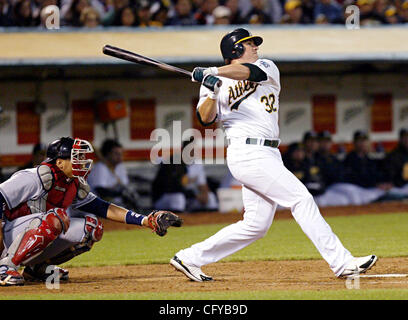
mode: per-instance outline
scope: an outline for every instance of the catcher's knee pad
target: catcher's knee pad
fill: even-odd
[[[96,242],[101,240],[103,235],[103,226],[101,221],[94,216],[86,215],[85,218],[85,233],[88,239],[93,242]]]
[[[69,217],[64,209],[60,208],[56,208],[48,210],[44,217],[46,219],[50,221],[57,230],[59,230],[59,233],[63,232],[65,234],[69,227],[70,223]]]
[[[69,226],[69,219],[64,209],[56,208],[48,211],[43,215],[32,220],[27,229],[18,236],[10,248],[11,262],[16,266],[21,264],[25,264],[37,256],[53,241],[63,232],[66,232]]]

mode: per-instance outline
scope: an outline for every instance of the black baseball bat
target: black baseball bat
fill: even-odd
[[[105,45],[103,48],[103,53],[107,55],[128,61],[145,65],[151,66],[155,66],[168,71],[180,73],[188,76],[191,78],[192,74],[190,71],[170,65],[165,63],[145,56],[120,48],[109,45]],[[216,86],[220,87],[222,83],[220,79]]]

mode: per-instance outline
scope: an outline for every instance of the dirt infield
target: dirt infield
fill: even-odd
[[[232,291],[283,290],[336,290],[345,289],[345,281],[334,277],[326,262],[322,260],[302,261],[258,261],[225,263],[221,262],[204,267],[202,271],[214,277],[216,281],[205,283],[197,283],[190,281],[168,264],[96,267],[88,268],[70,268],[70,282],[61,285],[58,294],[93,293],[130,293],[155,292]],[[393,212],[408,212],[408,203],[389,203],[371,205],[362,207],[342,208],[329,208],[321,210],[324,216],[332,216],[358,214]],[[408,256],[398,258],[380,258],[376,266],[366,274],[408,274]],[[200,223],[223,223],[234,222],[242,218],[240,214],[197,213],[182,215],[186,226]],[[408,277],[403,278],[361,278],[360,283],[361,289],[376,289],[401,288],[408,289]],[[44,284],[34,283],[28,283],[23,287],[0,287],[0,295],[43,294],[56,294],[55,290],[47,290]],[[106,230],[127,229],[126,225],[108,222],[104,225]],[[289,211],[283,210],[277,213],[276,219],[286,219],[291,217]]]
[[[91,272],[89,268],[74,268],[70,270],[71,280],[67,283],[61,285],[59,290],[47,290],[44,284],[28,283],[23,287],[0,287],[0,295],[40,294],[113,293],[171,292],[240,291],[277,290],[335,290],[346,289],[345,280],[335,278],[325,262],[321,259],[311,261],[269,261],[218,263],[204,267],[203,271],[214,277],[215,281],[203,283],[197,283],[189,280],[169,265],[148,265],[93,267]],[[374,268],[366,275],[395,273],[402,274],[408,274],[408,257],[403,258],[384,258],[379,260]],[[360,278],[360,289],[367,289],[408,288],[408,278]]]

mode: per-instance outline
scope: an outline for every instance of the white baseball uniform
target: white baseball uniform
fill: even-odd
[[[340,241],[323,218],[312,196],[307,189],[283,164],[280,152],[278,148],[263,145],[265,140],[279,140],[278,112],[279,108],[280,78],[278,67],[271,61],[266,59],[258,59],[254,64],[263,70],[268,76],[267,80],[257,83],[246,81],[239,81],[221,77],[222,83],[217,101],[217,120],[223,123],[229,145],[227,149],[227,164],[234,178],[242,183],[242,193],[245,212],[242,220],[224,228],[209,238],[177,253],[178,258],[188,264],[198,267],[215,262],[242,249],[266,234],[270,227],[273,220],[277,205],[291,208],[293,216],[304,232],[310,239],[336,275],[340,275],[347,264],[353,257]],[[199,106],[203,103],[210,91],[205,87],[201,85]],[[256,144],[247,144],[249,138],[253,138],[249,141]]]

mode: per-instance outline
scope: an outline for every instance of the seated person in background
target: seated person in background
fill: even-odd
[[[325,186],[322,174],[319,167],[314,163],[310,163],[306,158],[306,153],[304,145],[297,143],[292,143],[289,147],[287,153],[284,158],[284,163],[288,170],[290,170],[306,187],[313,196],[321,195],[325,190]]]
[[[18,170],[33,168],[37,166],[42,163],[45,159],[46,157],[47,145],[46,145],[42,143],[38,143],[33,147],[32,152],[32,157],[30,161],[21,167],[18,168]]]
[[[190,1],[191,0],[177,0],[175,3],[173,15],[169,20],[169,25],[178,26],[187,26],[196,25],[197,23],[192,12],[192,5]]]
[[[246,14],[245,19],[246,24],[272,24],[273,22],[271,18],[266,12],[266,1],[264,0],[251,0],[251,7],[250,11]]]
[[[316,198],[316,202],[321,206],[352,205],[362,205],[376,201],[386,193],[384,189],[379,187],[382,179],[377,161],[369,156],[370,149],[371,145],[368,136],[365,132],[359,130],[354,133],[353,139],[354,143],[354,150],[348,153],[343,163],[344,182],[339,181],[330,185],[324,194]]]
[[[218,209],[218,203],[215,194],[209,189],[204,168],[202,164],[195,163],[187,164],[182,157],[181,164],[161,164],[153,184],[154,205],[155,209],[166,208],[171,208],[177,212],[182,212],[213,211]],[[191,143],[193,143],[193,137],[190,140],[183,143],[182,152]],[[192,159],[193,146],[191,146],[190,158]]]
[[[368,135],[363,131],[357,130],[354,134],[353,138],[354,150],[348,153],[344,160],[345,178],[347,182],[366,188],[375,187],[380,180],[378,162],[370,156],[371,146]]]
[[[342,164],[332,152],[332,138],[330,132],[326,131],[321,131],[318,136],[319,146],[318,151],[316,156],[318,165],[321,170],[326,187],[328,187],[334,183],[343,181],[342,175],[343,171]]]
[[[317,0],[316,3],[314,10],[314,15],[315,21],[316,23],[317,18],[323,16],[326,18],[328,23],[333,24],[343,23],[343,19],[342,10],[341,6],[335,1],[331,0]]]
[[[302,2],[299,0],[289,0],[285,3],[284,10],[285,14],[283,15],[281,20],[280,23],[285,24],[306,24],[311,23],[311,20],[303,13]]]
[[[399,140],[398,144],[386,157],[384,163],[384,167],[389,181],[394,187],[390,191],[395,194],[399,194],[403,196],[408,196],[408,129],[402,128],[399,133]]]
[[[311,165],[315,165],[316,163],[316,159],[319,146],[318,136],[316,132],[311,130],[312,131],[308,131],[304,134],[302,142],[304,147],[305,156],[305,160]]]
[[[152,184],[152,200],[154,209],[160,210],[160,208],[171,208],[176,212],[184,212],[186,208],[186,204],[185,187],[188,182],[186,166],[184,162],[178,163],[174,163],[174,158],[172,155],[168,164],[163,161],[160,163],[159,168]]]
[[[103,199],[121,206],[125,206],[134,209],[137,207],[137,202],[138,194],[129,187],[129,179],[126,168],[123,163],[123,149],[121,144],[115,140],[111,139],[106,139],[103,143],[100,152],[98,156],[99,160],[94,166],[88,178],[88,182],[93,192]]]

